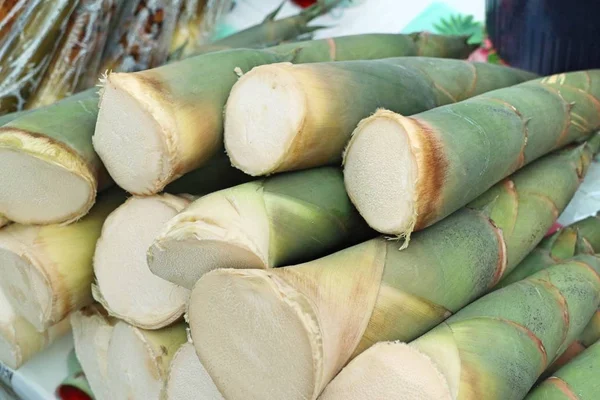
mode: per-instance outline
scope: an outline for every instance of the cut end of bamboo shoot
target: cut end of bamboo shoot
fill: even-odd
[[[260,185],[249,183],[233,189],[212,193],[195,201],[167,223],[148,251],[148,264],[152,272],[158,276],[185,288],[192,289],[197,281],[205,274],[219,268],[260,269],[269,268],[268,253],[270,236],[269,223],[262,198],[258,193],[262,193]]]
[[[195,346],[191,343],[186,343],[176,353],[171,363],[169,376],[167,381],[166,400],[178,400],[199,398],[205,400],[225,400],[217,388],[212,379],[200,361],[196,353]]]
[[[111,73],[106,79],[102,91],[96,128],[93,138],[94,147],[112,177],[118,185],[132,194],[147,195],[160,192],[169,181],[175,168],[172,151],[174,145],[171,141],[172,127],[173,122],[167,112],[160,105],[157,98],[161,95],[151,82],[136,78],[135,74],[123,73]]]
[[[360,213],[372,228],[382,233],[406,236],[413,230],[417,216],[416,202],[418,169],[416,155],[419,150],[414,148],[411,133],[410,120],[392,112],[380,110],[373,116],[362,121],[354,132],[344,157],[344,179],[346,188],[350,198]]]
[[[70,326],[68,318],[64,320],[44,331],[40,332],[31,324],[15,312],[2,290],[0,290],[0,361],[12,369],[16,369],[47,347],[70,330]]]
[[[225,114],[225,146],[233,165],[250,175],[257,176],[272,173],[286,157],[294,141],[301,132],[306,117],[308,100],[302,86],[289,71],[291,64],[283,63],[257,67],[246,74],[234,85],[227,102]]]
[[[182,316],[190,291],[163,279],[151,273],[147,263],[147,250],[164,225],[168,221],[190,203],[188,199],[167,194],[148,197],[133,197],[129,199],[106,219],[102,229],[102,234],[97,244],[94,259],[94,268],[97,284],[93,294],[107,309],[109,313],[134,325],[147,329],[157,329],[168,325]]]
[[[110,400],[110,386],[107,375],[107,367],[108,349],[112,333],[117,320],[107,316],[105,311],[97,304],[85,307],[85,308],[72,314],[70,318],[73,332],[73,336],[76,354],[96,399],[99,400]]]
[[[433,361],[428,357],[409,345],[397,342],[382,342],[373,346],[349,363],[325,389],[320,399],[325,400],[361,400],[369,398],[376,399],[415,400],[452,400],[450,389],[446,380]]]
[[[4,231],[0,238],[0,263],[3,273],[0,284],[11,304],[17,313],[21,315],[35,327],[40,332],[45,330],[52,312],[53,300],[50,281],[44,273],[40,263],[46,255],[41,252],[25,251],[21,243],[26,237],[18,237],[33,231],[29,230],[17,230],[13,236],[12,232]]]
[[[186,342],[186,333],[183,324],[176,325],[157,331],[146,331],[132,326],[124,322],[119,322],[115,327],[110,342],[108,352],[108,380],[111,386],[111,394],[113,399],[145,400],[160,400],[164,393],[169,364],[179,347]]]
[[[96,178],[86,163],[72,150],[68,149],[65,145],[35,133],[6,127],[0,130],[0,170],[4,171],[0,176],[0,213],[10,220],[25,224],[45,224],[71,222],[85,215],[94,204],[97,184]]]
[[[308,300],[292,287],[269,271],[253,270],[218,270],[205,275],[195,286],[191,296],[188,316],[193,342],[200,360],[225,398],[232,400],[243,399],[271,399],[316,398],[315,388],[319,384],[315,381],[321,376],[315,361],[322,358],[322,345],[317,318]]]

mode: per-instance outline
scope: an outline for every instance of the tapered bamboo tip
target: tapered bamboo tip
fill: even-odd
[[[124,73],[112,73],[106,78],[101,94],[98,117],[93,138],[93,146],[112,177],[119,186],[133,194],[144,195],[159,193],[169,181],[174,169],[174,162],[171,153],[172,143],[169,143],[173,123],[170,114],[160,106],[159,98],[161,94],[160,86],[151,81],[136,77],[136,74]]]
[[[306,117],[308,99],[301,85],[291,71],[292,66],[289,62],[256,67],[242,77],[232,88],[225,110],[225,147],[233,165],[248,174],[255,176],[269,174],[275,170],[287,155],[295,140],[301,140],[300,135]]]
[[[348,364],[326,388],[319,399],[324,400],[362,400],[366,399],[379,400],[452,400],[451,392],[445,378],[431,359],[414,348],[406,344],[397,342],[381,342],[371,347]]]
[[[388,111],[382,110],[362,121],[355,130],[344,156],[344,181],[349,197],[361,214],[372,228],[383,233],[403,236],[412,232],[416,219],[416,202],[418,171],[414,148],[411,139],[411,134],[406,128],[406,118]]]
[[[27,224],[45,224],[71,222],[85,215],[94,204],[97,184],[96,178],[87,165],[76,153],[61,143],[53,141],[36,133],[5,127],[0,130],[0,171],[4,171],[0,175],[0,214],[12,221]]]
[[[198,358],[194,345],[190,343],[186,343],[176,353],[171,363],[169,376],[167,381],[166,400],[175,400],[192,399],[196,398],[204,400],[225,400],[217,388],[212,379]]]
[[[230,269],[213,271],[200,279],[194,288],[190,300],[188,315],[193,342],[200,360],[225,398],[229,400],[288,399],[315,398],[316,379],[321,378],[320,363],[324,338],[320,336],[317,317],[308,299],[274,274],[272,270],[236,270]]]
[[[147,250],[164,225],[190,202],[186,199],[166,194],[147,197],[132,197],[109,215],[103,226],[101,236],[97,243],[94,259],[94,269],[97,282],[94,292],[94,297],[103,304],[111,314],[136,326],[148,329],[157,329],[168,325],[182,316],[190,291],[174,284],[152,274],[147,263]]]
[[[36,240],[38,227],[12,225],[0,231],[0,269],[2,277],[0,281],[0,286],[16,312],[28,321],[40,332],[45,330],[49,325],[53,303],[53,295],[49,277],[44,274],[43,263],[48,261],[43,251],[39,251],[41,246],[33,246]]]

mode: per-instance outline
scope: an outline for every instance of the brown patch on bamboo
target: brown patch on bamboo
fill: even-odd
[[[492,219],[488,218],[488,220],[498,240],[498,250],[499,256],[493,277],[489,287],[491,288],[495,286],[501,279],[503,277],[506,270],[508,258],[507,256],[506,243],[502,229],[498,228]]]
[[[566,399],[573,400],[579,400],[579,398],[572,390],[566,382],[559,378],[554,376],[549,378],[546,382],[550,385],[554,386],[568,398]]]
[[[559,306],[562,311],[563,326],[561,342],[559,349],[563,346],[567,338],[570,326],[570,316],[567,302],[566,300],[560,291],[553,283],[548,280],[536,279],[531,279],[531,282],[535,282],[539,284],[544,286],[555,298]]]
[[[506,323],[514,327],[528,336],[531,340],[536,346],[540,353],[542,360],[542,365],[540,371],[538,371],[538,375],[542,374],[548,364],[548,356],[545,348],[541,340],[528,328],[520,324],[510,320],[503,318],[492,318]]]
[[[408,118],[416,125],[422,148],[422,157],[419,158],[418,171],[427,171],[426,174],[421,173],[421,179],[418,181],[416,191],[416,210],[418,217],[417,221],[415,225],[415,230],[423,229],[436,219],[443,200],[441,194],[442,188],[445,182],[448,165],[448,161],[444,153],[444,148],[437,137],[435,130],[424,122],[412,117]],[[422,199],[436,199],[433,201],[419,201]]]

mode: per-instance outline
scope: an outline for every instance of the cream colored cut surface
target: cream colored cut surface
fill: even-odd
[[[171,282],[189,289],[206,273],[219,268],[255,268],[260,269],[269,267],[269,251],[270,233],[269,222],[264,203],[261,183],[252,182],[207,195],[193,202],[183,211],[169,221],[148,251],[148,263],[153,273]]]
[[[353,137],[346,151],[344,163],[344,181],[350,198],[358,210],[372,228],[383,233],[401,235],[412,230],[416,216],[415,199],[417,172],[417,164],[407,133],[399,120],[387,117],[390,113],[378,117],[379,113],[374,116],[362,121],[354,132]]]
[[[316,318],[310,311],[306,299],[283,281],[265,270],[218,270],[205,275],[195,286],[190,300],[189,317],[192,338],[201,361],[223,395],[227,400],[312,399],[317,396],[313,394],[315,385],[314,353],[322,352],[318,344],[311,340],[311,332],[318,330]]]
[[[106,220],[102,230],[102,235],[98,242],[94,258],[94,268],[98,286],[94,293],[95,297],[114,315],[134,325],[149,329],[155,329],[168,325],[182,316],[190,291],[163,279],[151,273],[147,263],[147,251],[164,224],[187,204],[187,200],[166,194],[143,198],[133,197],[113,212]]]
[[[164,385],[152,348],[138,329],[121,321],[115,326],[108,350],[108,381],[111,388],[111,399],[116,400],[160,400],[161,395]]]
[[[26,224],[34,223],[39,224],[62,222],[70,220],[84,213],[91,205],[90,198],[94,195],[95,191],[85,179],[73,172],[57,164],[47,161],[27,152],[0,147],[0,170],[4,171],[0,176],[0,214],[4,214],[9,220]]]
[[[174,169],[170,156],[166,128],[157,121],[155,106],[151,101],[153,95],[133,77],[128,74],[109,74],[103,89],[97,123],[93,141],[94,147],[112,177],[118,185],[131,193],[142,195],[158,193]]]
[[[215,385],[208,373],[199,360],[194,347],[192,343],[185,343],[178,351],[174,357],[171,364],[169,377],[167,383],[166,396],[167,400],[184,400],[191,399],[214,400],[225,400]]]
[[[445,379],[436,366],[429,358],[410,346],[403,343],[382,342],[371,347],[348,364],[326,388],[319,400],[453,400]]]
[[[275,64],[257,67],[245,75],[234,85],[227,103],[225,114],[225,146],[233,165],[250,175],[254,176],[267,174],[275,169],[286,155],[293,141],[302,129],[307,110],[307,98],[301,86],[287,69],[286,64],[280,65]]]
[[[110,391],[110,385],[108,381],[107,370],[107,365],[108,349],[113,329],[112,321],[101,315],[97,314],[87,315],[85,310],[72,313],[71,321],[74,342],[76,354],[92,390],[95,396],[96,400],[111,400]],[[90,310],[100,306],[89,306]]]
[[[21,315],[39,331],[43,331],[51,313],[53,299],[50,284],[46,277],[42,274],[43,269],[33,265],[40,263],[35,254],[26,254],[23,249],[27,246],[15,241],[3,231],[4,235],[0,235],[0,268],[1,274],[0,285],[17,313]]]

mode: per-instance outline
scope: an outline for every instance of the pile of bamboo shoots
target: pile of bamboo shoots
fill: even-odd
[[[233,37],[218,50],[144,71],[108,73],[100,86],[38,109],[0,116],[0,303],[0,361],[16,369],[72,326],[76,352],[96,399],[332,400],[451,399],[598,399],[600,390],[592,377],[600,373],[600,216],[592,216],[547,235],[577,190],[600,148],[600,69],[542,77],[509,67],[463,61],[471,49],[464,38],[423,34],[373,34],[289,43],[263,49],[250,49]],[[297,18],[274,21],[274,14],[262,25],[294,37],[310,32],[305,23],[338,3],[326,1]],[[177,31],[173,42],[183,57],[197,26],[191,2],[178,3],[184,16]],[[130,58],[123,32],[113,60]]]

